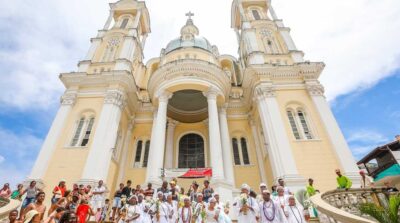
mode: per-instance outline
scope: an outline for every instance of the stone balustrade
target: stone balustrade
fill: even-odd
[[[388,196],[394,194],[389,192],[384,188],[368,188],[366,189],[352,189],[346,190],[340,189],[329,191],[325,193],[316,195],[310,198],[311,200],[316,207],[319,212],[322,213],[321,222],[341,222],[346,223],[350,222],[359,223],[371,223],[377,221],[371,217],[367,215],[362,214],[359,209],[359,205],[365,203],[374,203],[384,207],[388,207]]]

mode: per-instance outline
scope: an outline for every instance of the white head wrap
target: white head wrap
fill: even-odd
[[[250,193],[250,189],[251,189],[249,185],[247,184],[242,184],[241,187],[241,189],[245,189],[249,191]]]

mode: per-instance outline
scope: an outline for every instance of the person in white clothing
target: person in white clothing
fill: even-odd
[[[142,223],[142,220],[141,215],[142,211],[139,205],[138,204],[138,199],[136,195],[134,195],[129,198],[129,202],[126,208],[127,210],[127,215],[125,221],[125,222],[130,223]]]
[[[96,211],[95,219],[98,220],[100,219],[101,210],[102,210],[105,204],[105,194],[108,192],[106,187],[103,182],[103,180],[101,180],[97,183],[99,184],[93,189],[92,204],[92,209]]]
[[[263,200],[262,193],[264,190],[267,190],[267,185],[265,183],[261,183],[259,187],[260,191],[260,193],[261,194],[257,195],[257,202],[261,202]]]
[[[209,204],[207,208],[206,209],[206,221],[204,222],[211,223],[219,223],[220,221],[220,214],[221,210],[216,207],[216,200],[215,198],[211,198],[209,201]]]
[[[193,210],[194,223],[201,223],[203,222],[202,215],[205,211],[206,207],[207,204],[203,201],[203,195],[202,193],[198,193],[196,197],[197,201],[194,205],[194,212]]]
[[[285,183],[283,179],[281,178],[277,180],[279,181],[278,182],[279,186],[283,187],[284,191],[285,196],[286,195],[290,195],[293,194],[288,187],[285,186]]]
[[[284,211],[287,218],[287,222],[290,223],[307,223],[307,222],[304,217],[304,209],[300,204],[296,204],[296,200],[294,196],[289,196],[289,200],[288,198],[289,203],[287,207],[286,205]]]
[[[232,223],[231,218],[229,216],[229,201],[225,201],[228,202],[225,204],[221,202],[220,201],[220,197],[218,193],[214,193],[214,197],[216,200],[216,206],[220,211],[220,222],[223,223]]]
[[[141,211],[141,215],[142,223],[151,223],[151,218],[148,212],[149,212],[149,203],[145,202],[144,197],[145,197],[144,194],[139,194],[138,197],[138,206],[140,207]]]
[[[184,200],[184,206],[180,208],[179,207],[178,216],[178,223],[191,223],[192,221],[193,215],[192,211],[191,202],[189,197],[185,197]]]
[[[239,223],[256,223],[257,221],[256,217],[258,211],[258,207],[257,203],[255,199],[249,196],[250,190],[250,186],[246,185],[248,184],[243,184],[241,187],[241,196],[235,200],[234,204],[237,216],[238,222]]]
[[[151,213],[153,217],[152,222],[155,223],[169,223],[168,218],[168,207],[166,203],[167,202],[163,202],[164,197],[164,193],[161,191],[160,190],[157,194],[157,199],[153,205],[152,206],[150,212]]]
[[[289,195],[286,195],[284,192],[284,188],[280,186],[279,187],[278,185],[277,190],[278,195],[274,197],[274,199],[279,205],[283,210],[284,208],[284,207],[288,205],[288,199]]]
[[[286,223],[286,217],[284,214],[284,212],[280,206],[277,202],[271,199],[271,194],[269,190],[263,190],[262,195],[263,201],[259,202],[259,215],[260,223]]]
[[[178,206],[177,201],[173,200],[173,198],[172,194],[168,194],[170,195],[167,195],[167,199],[166,203],[168,207],[168,219],[169,223],[176,223],[177,219]]]

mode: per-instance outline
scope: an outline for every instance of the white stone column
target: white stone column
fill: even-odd
[[[173,168],[173,154],[174,148],[173,150],[174,142],[174,131],[177,124],[177,122],[173,120],[169,120],[167,126],[167,131],[166,146],[165,153],[164,168]]]
[[[152,132],[147,171],[147,175],[146,182],[150,182],[157,186],[161,184],[161,178],[160,174],[163,167],[164,156],[165,150],[165,139],[167,116],[167,112],[168,100],[171,98],[172,94],[168,92],[162,92],[158,98],[159,100],[156,122],[153,126]]]
[[[208,104],[209,126],[209,147],[212,171],[213,171],[213,175],[212,179],[216,181],[221,181],[225,180],[224,177],[224,173],[222,153],[221,138],[218,116],[217,98],[218,92],[212,89],[204,94],[207,98]]]
[[[260,140],[258,136],[257,128],[255,124],[254,120],[250,119],[250,124],[252,131],[253,138],[255,143],[255,148],[257,157],[258,165],[260,176],[261,181],[267,184],[268,184],[265,171],[264,162],[264,157],[262,152],[261,149],[265,149],[260,146]]]
[[[56,144],[59,139],[60,135],[64,129],[65,123],[70,112],[76,101],[76,93],[70,93],[66,92],[61,98],[61,105],[54,119],[49,131],[43,144],[40,151],[29,177],[30,180],[35,180],[42,184],[43,182],[43,178],[47,170],[49,162],[56,148]]]
[[[357,187],[359,183],[359,178],[360,178],[355,160],[343,135],[341,130],[332,112],[329,105],[324,96],[324,91],[323,86],[319,84],[314,83],[312,84],[307,84],[307,89],[319,114],[321,120],[324,126],[334,150],[343,170],[345,175],[349,177],[353,180],[353,186]]]
[[[219,122],[221,134],[221,140],[222,148],[223,162],[225,177],[227,183],[232,185],[233,186],[235,185],[234,174],[233,165],[231,141],[229,133],[227,118],[227,115],[226,106],[224,106],[220,108],[219,113]]]
[[[103,28],[103,30],[108,30],[110,27],[112,20],[113,20],[114,12],[113,10],[110,10],[109,16]]]
[[[287,185],[295,190],[305,187],[305,179],[299,175],[293,155],[291,147],[289,143],[289,137],[288,137],[284,127],[284,123],[281,115],[278,103],[275,97],[275,92],[273,86],[268,85],[266,86],[260,86],[256,87],[255,92],[259,114],[266,142],[270,142],[270,147],[269,156],[275,178],[284,178]]]
[[[122,183],[124,179],[125,175],[125,171],[126,167],[127,159],[129,151],[129,147],[131,142],[132,136],[132,132],[134,124],[134,121],[132,121],[128,126],[128,127],[125,138],[123,148],[121,155],[121,159],[117,181],[115,185],[116,185],[116,188],[118,188],[119,183]]]
[[[118,90],[107,90],[104,100],[104,104],[101,112],[99,118],[88,157],[83,172],[81,181],[82,183],[91,184],[99,180],[107,181],[108,173],[112,155],[112,150],[115,144],[118,129],[121,117],[122,111],[126,104],[125,93]]]

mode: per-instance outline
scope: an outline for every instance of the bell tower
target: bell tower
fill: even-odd
[[[243,66],[261,64],[267,64],[290,65],[296,63],[303,62],[303,53],[297,49],[290,35],[290,29],[284,26],[283,22],[277,16],[272,7],[270,0],[234,0],[232,10],[232,27],[236,32],[239,45],[239,54]]]
[[[78,67],[79,67],[78,72],[85,72],[93,74],[100,73],[104,71],[120,71],[120,70],[132,72],[132,73],[139,68],[143,58],[143,51],[148,33],[150,32],[150,22],[149,15],[144,2],[139,2],[135,0],[121,0],[110,4],[110,14],[102,30],[98,31],[98,35],[94,38],[91,39],[91,46],[83,61],[80,61]]]

